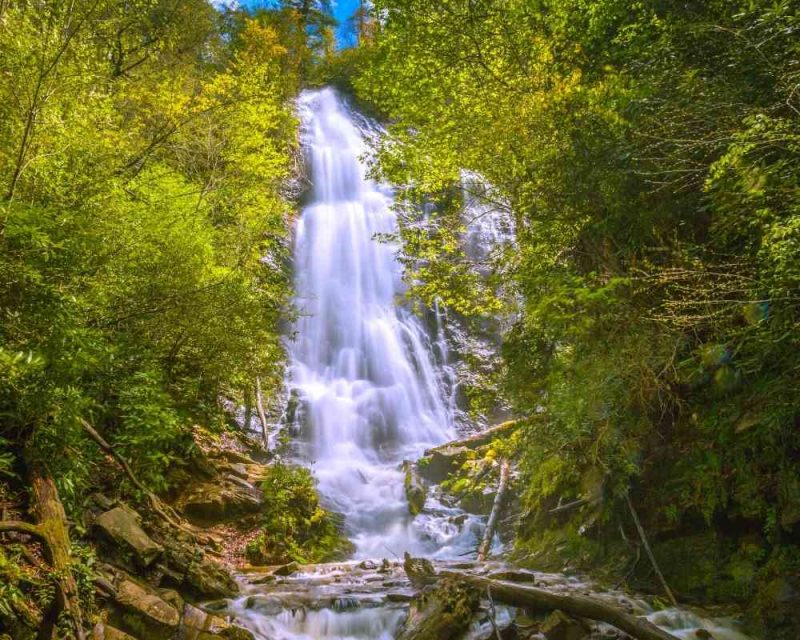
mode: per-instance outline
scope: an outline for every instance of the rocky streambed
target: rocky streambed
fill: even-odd
[[[206,608],[218,616],[229,617],[254,634],[256,640],[291,640],[424,638],[478,640],[534,640],[611,640],[628,637],[610,625],[574,617],[560,611],[534,610],[503,605],[488,593],[478,593],[474,609],[466,619],[450,620],[433,635],[413,635],[412,622],[437,594],[435,586],[421,587],[409,578],[401,561],[384,559],[301,566],[295,564],[251,570],[238,575],[242,593],[236,597],[208,603]],[[732,620],[715,618],[689,609],[655,609],[647,600],[613,590],[603,590],[582,578],[519,569],[502,562],[440,562],[432,563],[436,571],[452,571],[522,585],[534,586],[559,594],[588,596],[637,616],[643,617],[677,637],[687,640],[747,640]],[[437,614],[446,616],[458,610],[454,602],[445,602]]]

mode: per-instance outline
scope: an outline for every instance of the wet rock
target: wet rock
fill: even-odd
[[[161,555],[163,548],[149,537],[140,526],[140,516],[129,507],[119,506],[103,513],[95,519],[94,530],[116,560],[125,566],[131,563],[125,562],[127,556],[131,557],[136,565],[142,568],[148,567]]]
[[[547,640],[582,640],[588,637],[591,630],[582,622],[569,616],[560,610],[556,610],[551,613],[541,625],[540,630]]]
[[[400,592],[390,592],[385,595],[387,601],[393,603],[404,603],[412,601],[414,596],[408,593]]]
[[[371,560],[365,560],[357,565],[359,569],[373,571],[378,569],[378,565]]]
[[[404,488],[410,514],[414,516],[418,515],[424,508],[427,495],[427,491],[424,482],[420,476],[416,465],[408,461],[404,461]]]
[[[117,587],[116,602],[120,608],[117,616],[121,622],[120,627],[137,637],[149,640],[168,640],[176,633],[181,617],[177,608],[163,599],[156,591],[126,576]]]
[[[241,479],[234,476],[229,476],[220,481],[198,485],[180,500],[180,508],[189,520],[196,524],[206,525],[234,520],[245,514],[258,512],[263,503],[263,494],[260,489]]]
[[[406,574],[413,586],[420,587],[429,583],[429,579],[436,573],[431,562],[425,558],[414,558],[406,551],[403,566]]]
[[[221,638],[227,638],[235,640],[252,640],[253,636],[248,631],[230,624],[221,618],[211,615],[192,605],[186,604],[184,608],[179,637],[183,640],[213,640]]]
[[[137,640],[136,638],[120,630],[100,622],[94,626],[92,633],[92,640]]]
[[[446,479],[449,474],[455,471],[467,460],[475,456],[475,452],[468,448],[463,446],[444,446],[428,451],[426,457],[421,459],[418,464],[419,474],[424,478],[434,483],[439,483]]]
[[[290,563],[280,566],[273,571],[271,575],[284,577],[291,575],[299,570],[299,566],[297,562],[290,562]]]
[[[714,640],[713,635],[708,631],[704,629],[700,628],[695,631],[695,637],[701,640]]]

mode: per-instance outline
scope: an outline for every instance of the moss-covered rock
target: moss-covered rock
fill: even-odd
[[[410,514],[414,516],[418,515],[424,508],[427,495],[427,489],[424,482],[420,476],[416,465],[408,461],[404,461],[404,488]]]
[[[128,564],[125,560],[131,558],[136,565],[142,568],[150,566],[162,553],[163,547],[152,540],[141,527],[139,514],[126,506],[118,506],[103,513],[96,518],[93,529],[96,535],[112,558],[124,565]]]

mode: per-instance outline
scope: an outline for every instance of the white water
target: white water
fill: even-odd
[[[342,513],[359,557],[391,557],[409,550],[412,554],[457,555],[475,545],[475,527],[458,528],[449,524],[447,510],[432,503],[434,514],[412,519],[408,513],[400,467],[404,459],[418,459],[425,449],[453,438],[452,415],[440,366],[435,362],[433,345],[421,322],[399,302],[403,289],[394,246],[375,237],[397,230],[391,188],[366,178],[362,156],[367,152],[364,129],[332,89],[304,93],[300,101],[304,142],[314,188],[297,226],[295,244],[296,304],[301,314],[291,348],[290,384],[299,393],[305,450],[301,454],[312,464],[321,492],[331,509]]]

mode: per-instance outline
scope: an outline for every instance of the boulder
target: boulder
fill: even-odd
[[[290,563],[280,566],[273,570],[272,575],[285,577],[291,575],[299,570],[299,566],[297,562],[290,562]]]
[[[199,599],[206,600],[232,597],[239,593],[239,586],[225,567],[209,558],[200,547],[192,543],[182,542],[174,539],[165,540],[164,567],[160,572],[164,586],[170,586]]]
[[[263,505],[263,494],[260,489],[242,479],[235,476],[228,476],[220,481],[205,483],[195,486],[180,500],[180,508],[189,520],[196,524],[205,525],[214,524],[234,520],[245,514],[258,512]]]
[[[136,638],[120,630],[100,622],[94,626],[92,633],[92,640],[137,640]]]
[[[119,608],[113,622],[122,622],[118,626],[140,638],[150,640],[169,640],[177,631],[181,616],[179,610],[163,598],[160,594],[151,588],[128,577],[123,577],[117,586],[115,599]]]
[[[423,510],[427,495],[427,491],[424,482],[420,476],[416,465],[408,461],[404,461],[404,472],[405,476],[404,481],[405,494],[408,502],[409,511],[412,516],[416,516]]]
[[[398,637],[402,640],[454,640],[461,637],[470,625],[474,614],[478,608],[480,597],[476,589],[457,581],[443,579],[436,586],[425,589],[412,600],[407,617]]]
[[[106,545],[121,550],[123,556],[128,556],[132,558],[135,565],[141,568],[147,568],[161,555],[163,548],[149,537],[140,526],[140,517],[136,512],[126,506],[119,506],[101,514],[95,519],[94,530]],[[124,558],[114,558],[120,560],[122,564],[128,564]]]
[[[559,610],[555,610],[545,619],[540,628],[540,632],[544,635],[547,640],[582,640],[588,637],[591,631],[583,622],[571,617]]]
[[[252,640],[253,636],[249,632],[231,625],[221,618],[211,615],[192,605],[185,604],[180,632],[180,640],[213,640],[221,638],[239,638]],[[240,635],[235,635],[236,629]]]
[[[434,483],[439,483],[446,479],[450,473],[454,472],[467,460],[475,457],[475,452],[467,447],[463,446],[458,446],[446,445],[428,451],[426,457],[422,458],[418,464],[419,474],[424,478]]]

